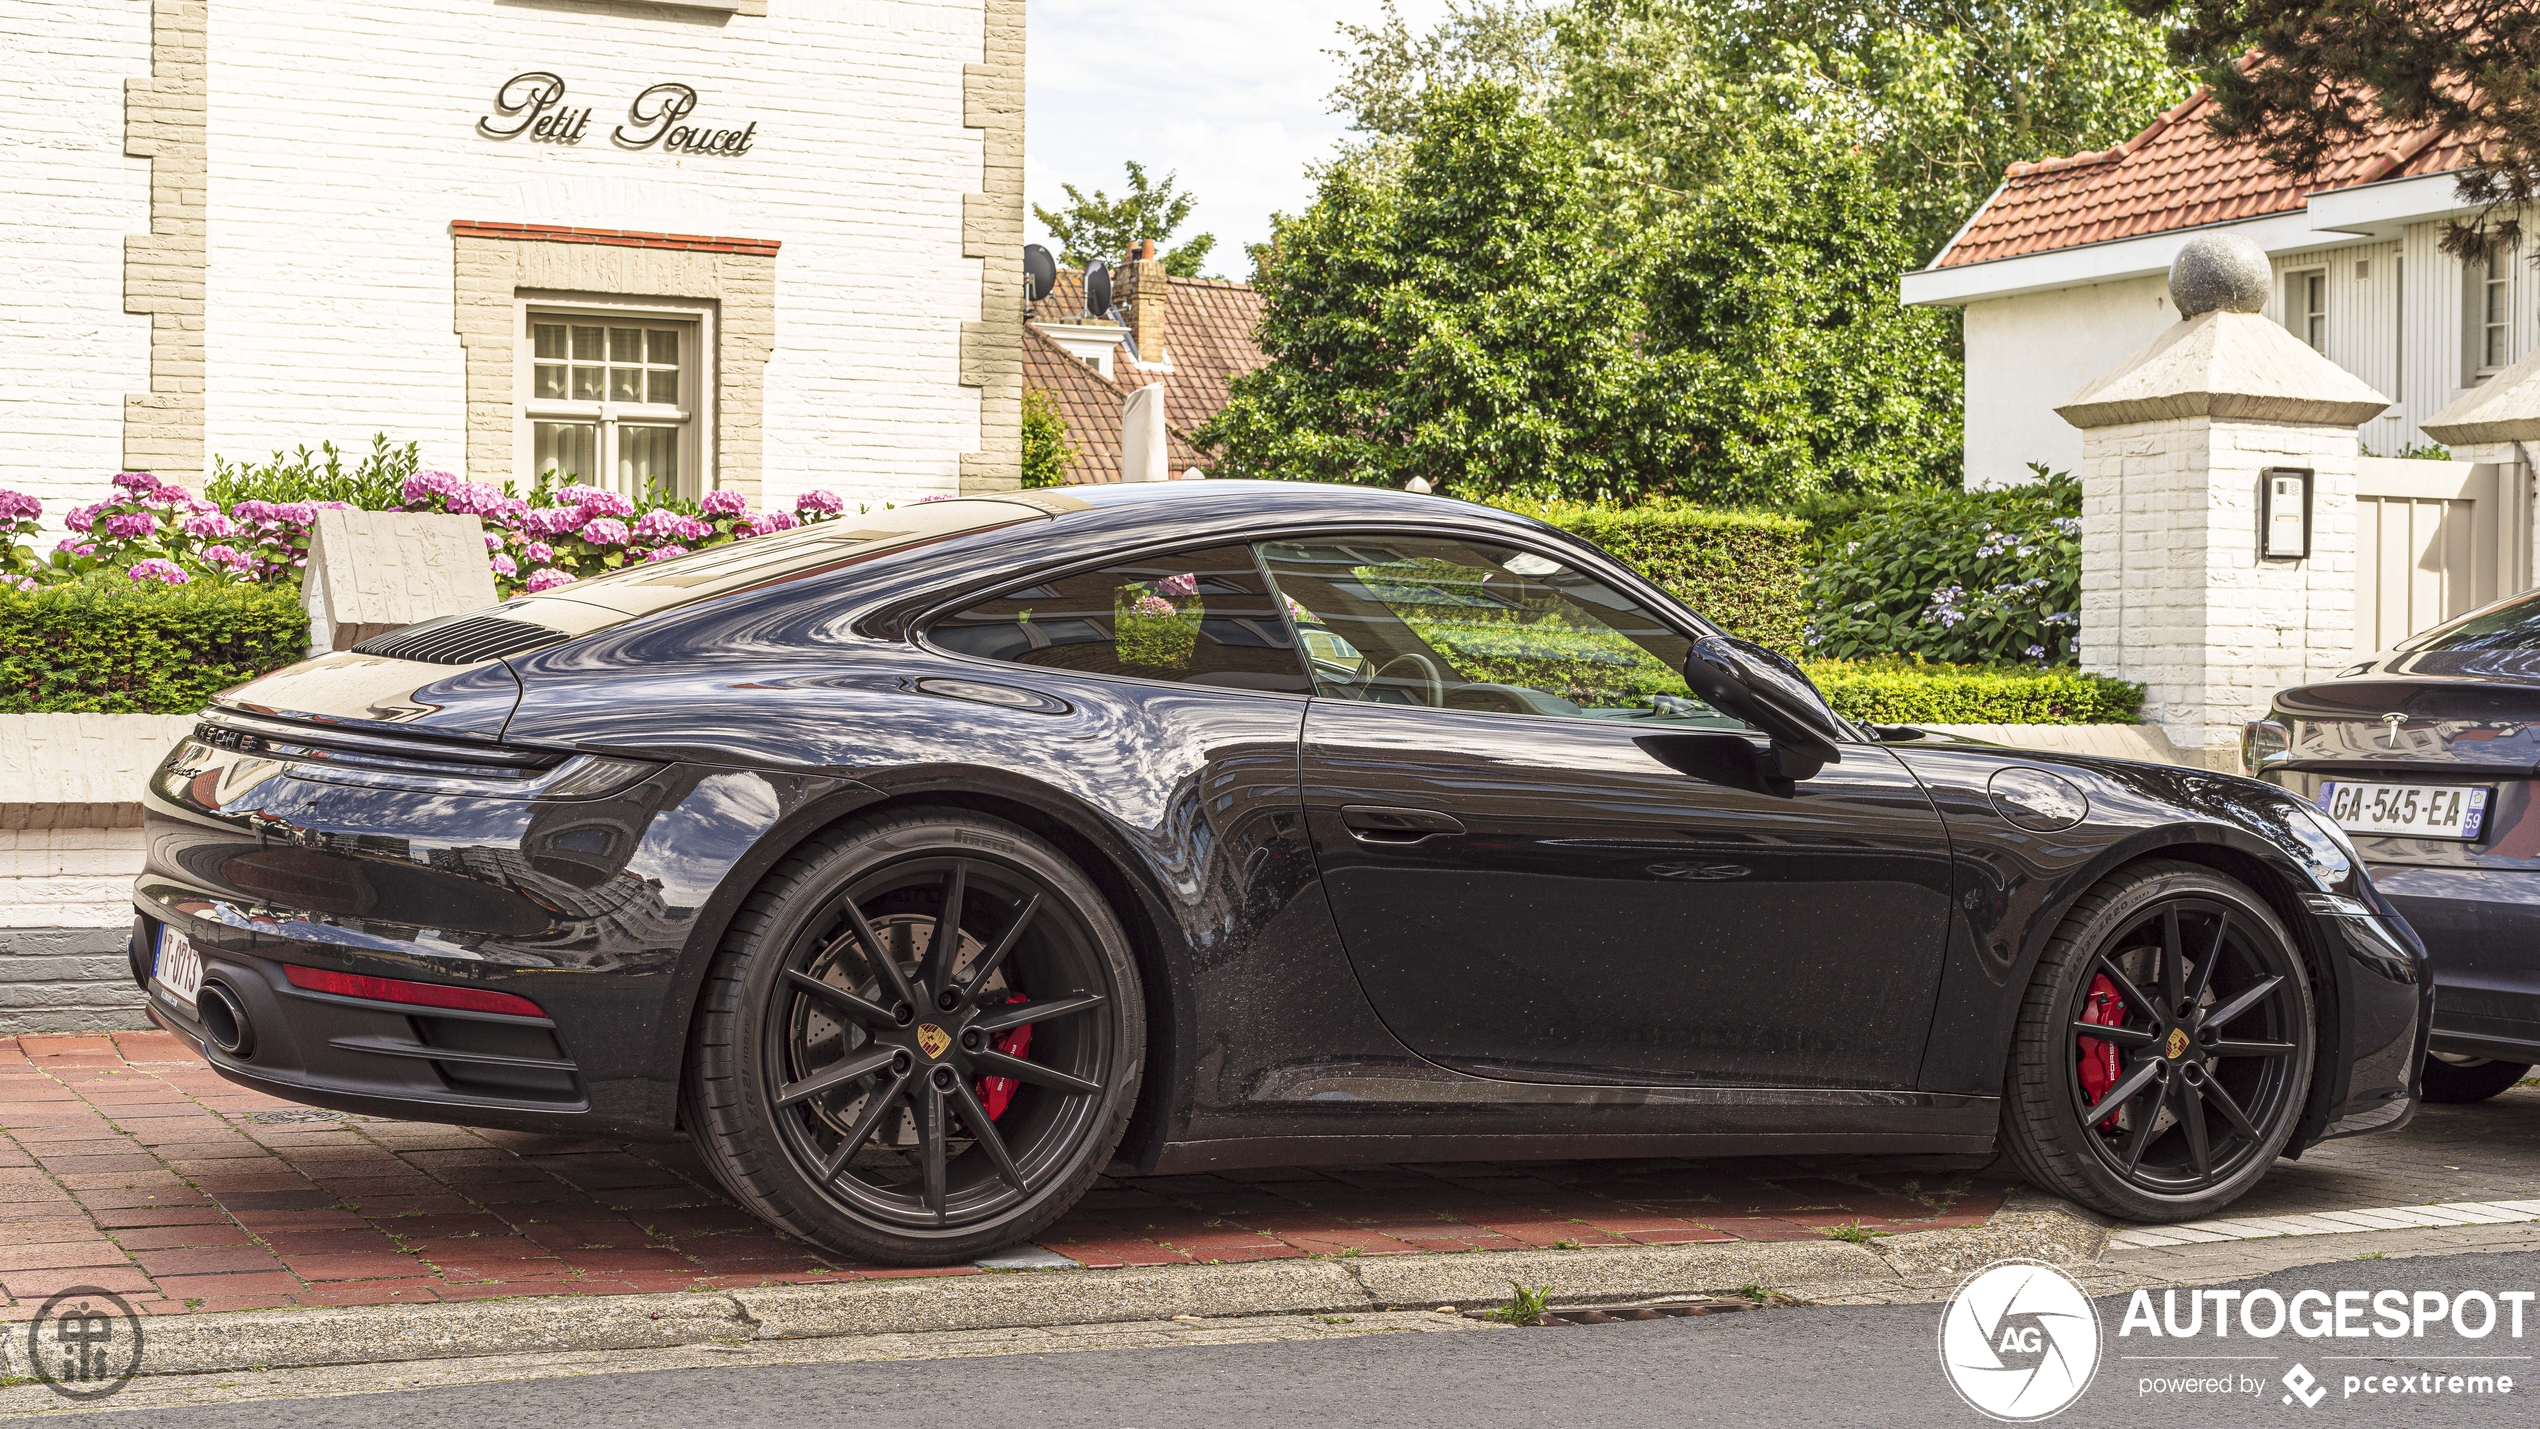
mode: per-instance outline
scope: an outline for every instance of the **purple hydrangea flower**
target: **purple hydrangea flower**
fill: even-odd
[[[1131,607],[1133,613],[1141,616],[1152,617],[1171,617],[1177,613],[1170,601],[1155,595],[1146,595],[1140,597]]]
[[[149,558],[133,564],[126,573],[133,582],[154,581],[171,585],[187,584],[191,580],[189,574],[172,561],[160,558]]]
[[[599,516],[585,521],[580,533],[582,539],[594,545],[611,546],[625,545],[631,534],[623,521],[611,516]]]
[[[159,481],[154,475],[144,472],[123,472],[112,478],[112,485],[127,492],[144,493],[158,489]]]
[[[215,544],[205,548],[201,553],[204,560],[238,570],[242,570],[254,564],[253,558],[226,544]]]
[[[70,529],[80,531],[92,531],[95,518],[103,503],[97,503],[73,508],[65,517],[65,523]]]
[[[525,545],[522,554],[523,558],[533,565],[543,565],[553,560],[554,554],[552,547],[545,542],[531,541]]]
[[[813,490],[802,493],[797,499],[795,511],[806,517],[817,515],[824,516],[837,514],[843,510],[844,500],[832,492],[824,490]]]
[[[0,490],[0,520],[40,519],[41,503],[38,499],[14,491]]]
[[[651,541],[660,540],[671,535],[684,518],[674,509],[667,507],[657,507],[645,513],[632,527],[635,538]]]
[[[1197,585],[1195,573],[1183,573],[1158,580],[1155,584],[1156,593],[1175,600],[1186,599],[1196,594]]]
[[[748,506],[746,498],[739,491],[719,489],[704,494],[699,503],[702,514],[707,517],[738,516],[746,513]]]
[[[147,512],[128,512],[108,517],[105,524],[107,535],[115,539],[130,540],[146,538],[156,530],[156,519]]]
[[[274,518],[286,523],[305,527],[313,524],[316,519],[317,504],[300,502],[276,505]]]
[[[672,527],[672,534],[681,542],[693,542],[706,540],[715,534],[713,526],[705,521],[693,518],[683,517]]]
[[[742,524],[736,533],[757,536],[793,529],[802,523],[791,514],[779,511],[760,512]]]
[[[78,556],[93,556],[96,552],[93,544],[81,542],[77,537],[63,539],[55,547],[56,551],[63,552]]]
[[[507,577],[517,575],[518,567],[513,558],[507,554],[497,554],[492,557],[491,568],[496,574]]]
[[[198,514],[187,517],[182,523],[182,528],[187,535],[199,540],[218,540],[228,538],[237,534],[238,529],[231,519],[216,512],[208,514]]]
[[[627,518],[635,515],[635,507],[625,496],[613,491],[578,486],[566,488],[556,494],[560,502],[567,502],[581,510],[585,516],[600,516]]]
[[[646,552],[644,559],[648,562],[665,560],[688,554],[687,548],[671,543]]]
[[[575,577],[564,571],[550,567],[537,570],[528,577],[523,587],[526,592],[536,593],[574,582]]]

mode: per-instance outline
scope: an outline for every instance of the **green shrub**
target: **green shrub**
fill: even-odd
[[[365,510],[388,511],[402,509],[405,480],[419,469],[419,442],[410,441],[401,447],[391,447],[385,433],[374,434],[372,450],[347,471],[341,454],[331,441],[322,442],[320,454],[312,454],[304,445],[289,457],[278,450],[261,466],[235,465],[216,455],[213,474],[205,487],[205,496],[224,507],[250,500],[286,505],[305,502],[343,501]]]
[[[1938,490],[1902,496],[1857,516],[1833,535],[1808,583],[1808,649],[1817,656],[1842,659],[1908,654],[1953,663],[2066,665],[2075,657],[2079,638],[2080,484],[2068,475],[2033,467],[2041,479],[2028,485],[1981,491]]]
[[[1064,484],[1067,472],[1080,453],[1068,440],[1069,430],[1054,398],[1045,391],[1026,391],[1021,402],[1022,486],[1026,489],[1052,487]]]
[[[1628,507],[1535,503],[1512,499],[1494,504],[1541,520],[1597,544],[1730,633],[1788,653],[1800,651],[1806,620],[1807,534],[1805,524],[1787,517],[1703,509],[1685,504],[1655,501]]]
[[[296,585],[159,584],[127,581],[120,574],[26,590],[0,588],[0,712],[189,713],[202,707],[212,695],[305,657],[309,628]]]
[[[2075,670],[1928,664],[1910,659],[1808,662],[1804,668],[1836,710],[1851,719],[1880,724],[2065,724],[2134,722],[2145,694],[2141,686]]]

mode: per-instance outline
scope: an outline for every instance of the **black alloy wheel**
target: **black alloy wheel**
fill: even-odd
[[[2051,944],[2026,1001],[2006,1093],[2005,1132],[2014,1160],[2040,1186],[2128,1220],[2185,1220],[2221,1208],[2266,1174],[2298,1120],[2315,1056],[2315,1019],[2309,980],[2299,953],[2274,911],[2244,886],[2202,868],[2160,862],[2131,868],[2081,900]]]
[[[828,834],[785,861],[745,909],[708,985],[687,1092],[701,1152],[739,1199],[789,1231],[859,1258],[901,1264],[943,1263],[1023,1240],[1065,1212],[1109,1162],[1133,1106],[1144,1049],[1144,1013],[1136,970],[1118,921],[1080,869],[1021,830],[973,815],[946,812],[887,818]]]

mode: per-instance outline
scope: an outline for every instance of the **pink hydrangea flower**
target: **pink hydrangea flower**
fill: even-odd
[[[149,558],[133,564],[126,573],[133,582],[154,581],[171,585],[187,584],[191,580],[189,574],[172,561],[160,558]]]
[[[633,517],[636,509],[626,497],[616,492],[587,487],[575,486],[557,492],[559,503],[568,503],[582,510],[584,516]]]
[[[181,525],[186,534],[199,540],[219,540],[237,535],[238,529],[230,518],[215,512],[208,514],[198,514],[187,517]]]
[[[531,541],[524,546],[522,553],[523,558],[533,565],[543,565],[553,560],[554,554],[552,547],[545,542]]]
[[[827,490],[813,490],[801,493],[796,502],[796,512],[807,517],[817,515],[824,516],[837,514],[843,510],[844,503],[842,498]]]
[[[646,552],[644,558],[648,562],[665,560],[688,554],[687,548],[674,544],[661,546]]]
[[[754,515],[736,530],[736,535],[759,536],[795,528],[802,523],[791,514],[779,511],[767,511]]]
[[[148,492],[158,489],[159,481],[154,475],[144,472],[125,472],[117,474],[112,480],[112,484],[122,490],[129,492]]]
[[[626,544],[630,537],[629,529],[624,522],[614,517],[602,516],[585,521],[580,533],[583,540],[594,545],[617,546]]]
[[[540,592],[574,582],[575,577],[564,571],[550,567],[540,569],[532,573],[524,584],[524,590],[531,593]]]
[[[281,504],[274,507],[275,519],[304,527],[314,524],[318,507],[315,503],[300,502],[296,503]],[[342,503],[330,503],[340,507]]]
[[[713,526],[705,521],[693,518],[683,517],[673,527],[672,535],[684,542],[692,542],[706,540],[715,534]]]
[[[1183,573],[1157,580],[1154,587],[1158,594],[1176,600],[1189,598],[1196,593],[1197,585],[1195,573]]]
[[[122,540],[133,540],[149,537],[156,529],[156,519],[147,512],[128,512],[108,517],[105,523],[107,536]]]
[[[1177,613],[1171,602],[1157,595],[1146,595],[1140,597],[1132,606],[1132,612],[1140,616],[1155,617],[1171,617]]]
[[[492,533],[485,533],[482,538],[489,553],[500,551],[505,543],[502,536]]]
[[[534,537],[552,537],[573,532],[587,519],[585,513],[578,507],[567,505],[532,510],[522,524],[524,533]]]
[[[699,503],[701,512],[705,517],[736,516],[744,514],[748,508],[747,500],[740,491],[719,489],[704,494]]]
[[[204,560],[236,570],[243,570],[255,564],[253,558],[226,544],[215,544],[205,548],[200,554]]]
[[[683,518],[676,510],[666,507],[657,507],[645,513],[633,526],[633,533],[636,538],[644,540],[660,540],[671,535]]]
[[[103,503],[97,503],[84,506],[75,507],[66,514],[65,523],[70,529],[80,531],[92,531],[95,518]]]
[[[63,539],[54,547],[57,551],[79,556],[93,556],[96,552],[93,544],[81,542],[77,537]]]
[[[41,518],[41,502],[37,499],[15,491],[0,490],[0,520],[10,521]]]
[[[491,568],[496,574],[507,577],[516,575],[518,570],[517,564],[509,554],[497,554],[492,557]]]

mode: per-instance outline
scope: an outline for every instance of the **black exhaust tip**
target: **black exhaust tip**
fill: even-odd
[[[234,992],[219,981],[206,981],[201,987],[197,1000],[197,1016],[212,1047],[226,1055],[244,1059],[252,1054],[254,1038],[252,1024],[244,1007]]]

